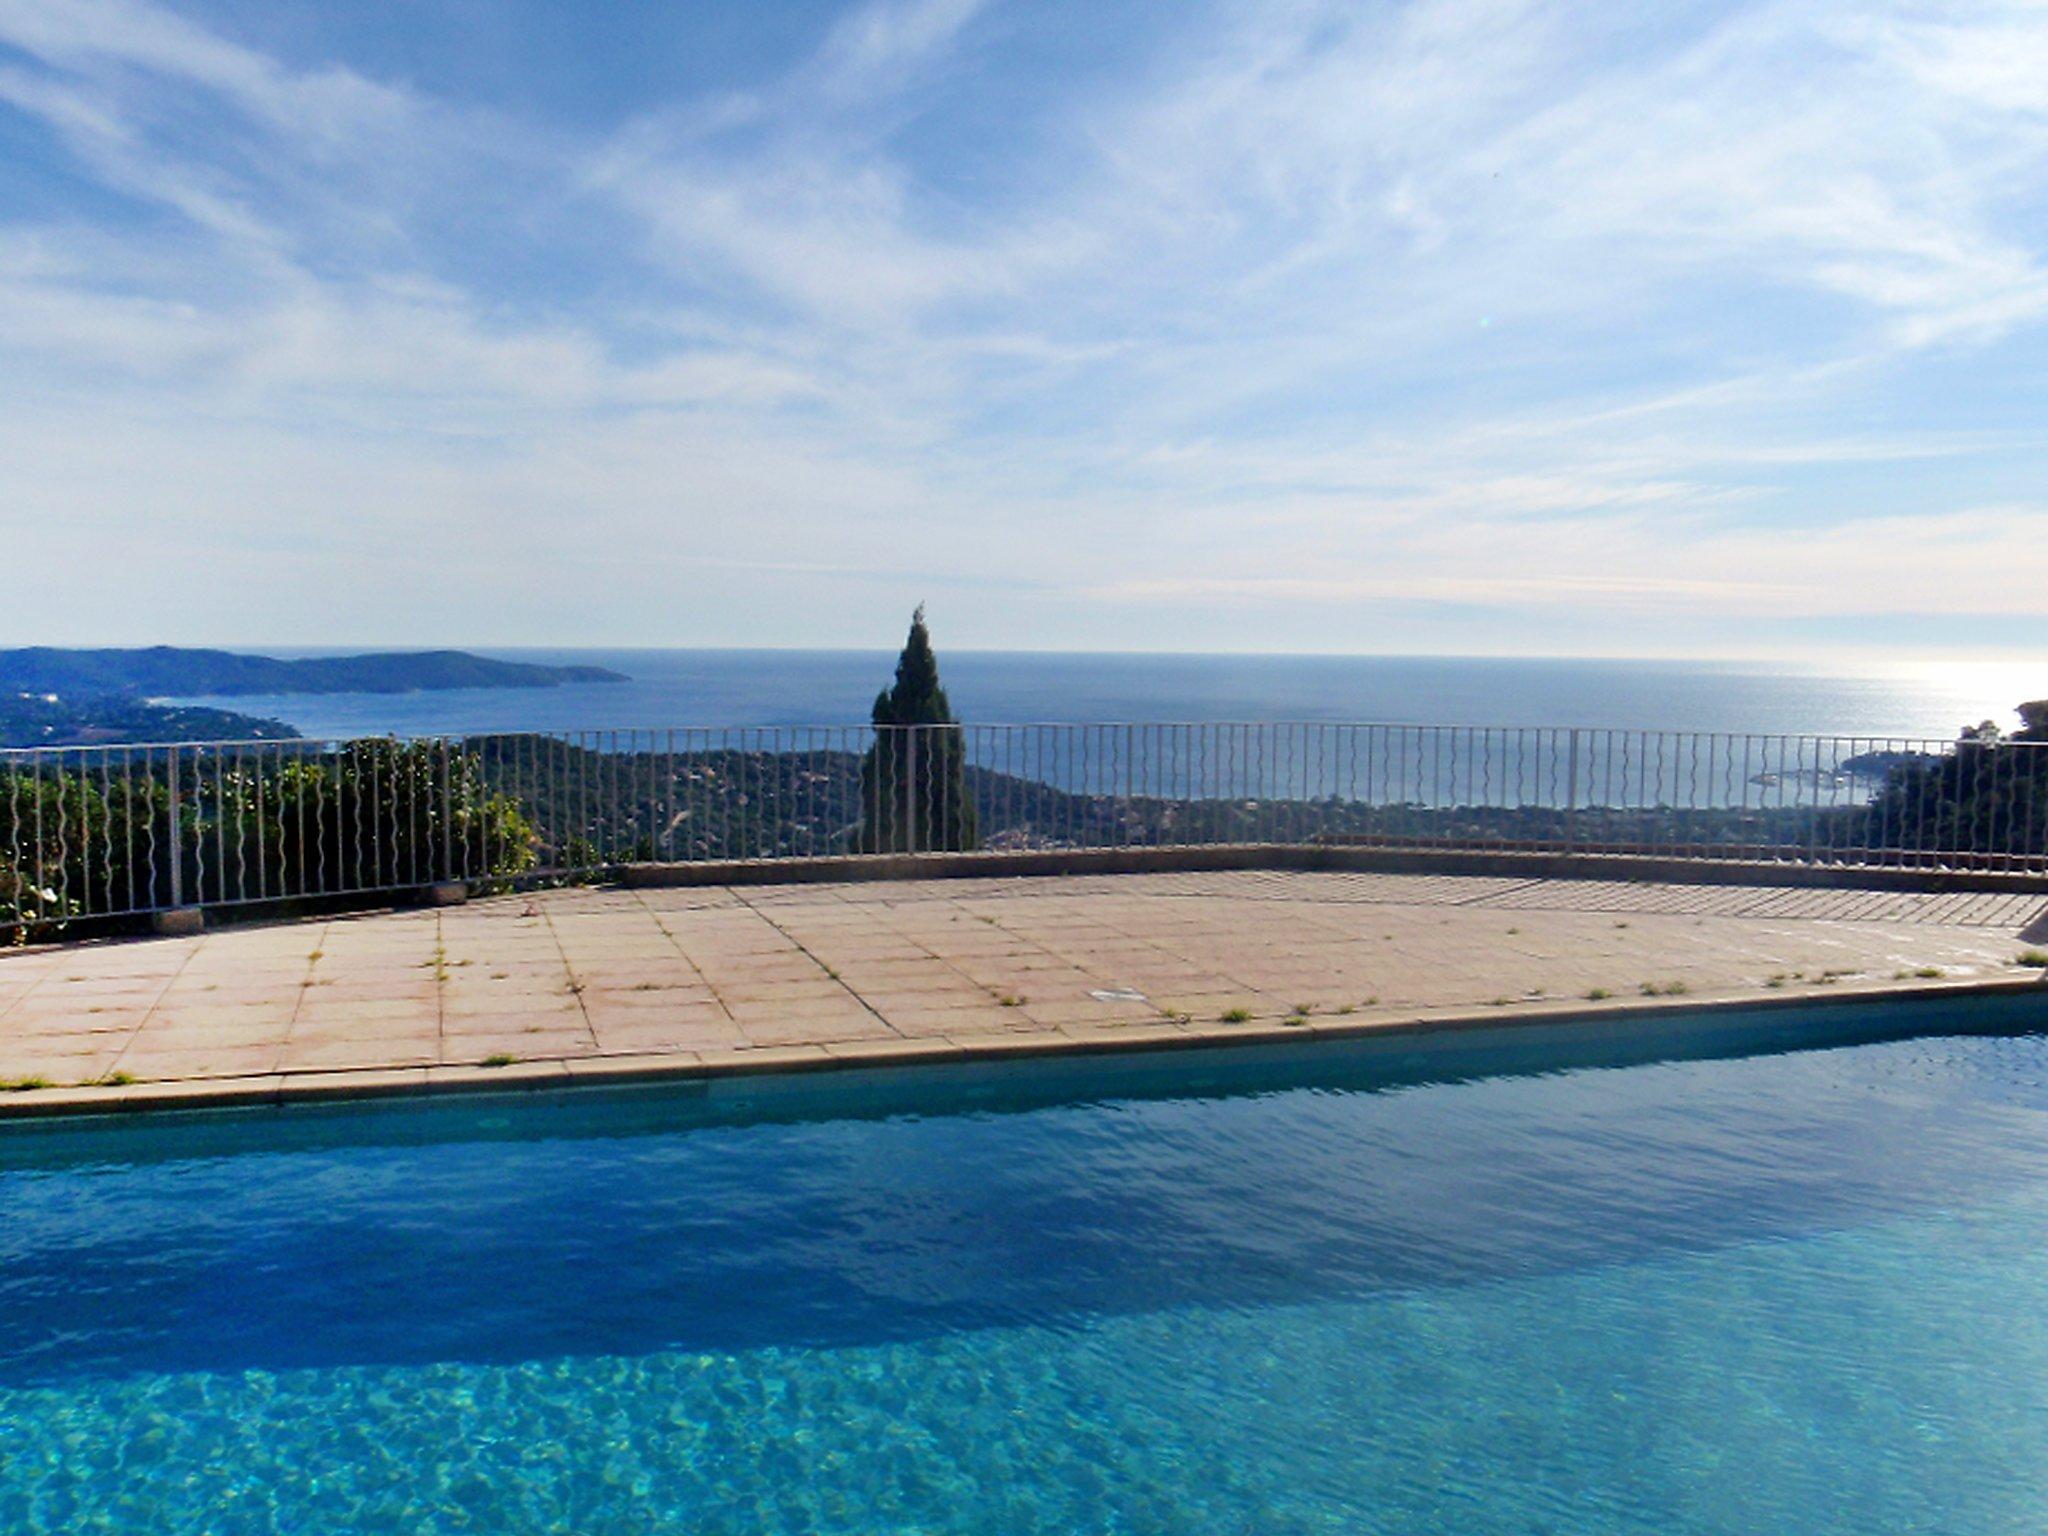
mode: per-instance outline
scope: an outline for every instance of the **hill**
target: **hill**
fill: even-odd
[[[593,666],[553,666],[495,660],[452,650],[291,659],[213,650],[162,646],[139,649],[72,649],[36,647],[0,651],[0,692],[50,694],[74,701],[81,696],[176,697],[264,694],[394,693],[465,688],[538,688],[573,683],[623,681],[622,675]]]
[[[222,740],[243,741],[298,740],[299,732],[282,721],[198,706],[154,704],[131,698],[105,697],[73,700],[9,690],[0,693],[0,747],[88,747],[119,743],[161,743]]]

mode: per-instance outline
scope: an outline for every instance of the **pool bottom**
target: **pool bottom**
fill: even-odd
[[[277,1372],[151,1374],[0,1393],[0,1528],[24,1536],[89,1531],[211,1532],[798,1532],[1503,1532],[2003,1532],[2034,1528],[2048,1443],[2048,1199],[2029,1193],[1988,1206],[1582,1270],[1293,1305],[1172,1309],[1049,1326],[992,1327],[891,1344]]]

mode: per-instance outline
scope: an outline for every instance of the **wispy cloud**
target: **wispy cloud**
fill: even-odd
[[[961,33],[985,8],[988,0],[868,0],[839,19],[832,27],[811,64],[802,74],[801,85],[827,95],[836,105],[898,88],[959,41]]]
[[[544,637],[503,621],[503,593],[544,591],[565,569],[609,587],[605,639],[853,639],[903,567],[924,595],[964,594],[958,639],[993,644],[1212,640],[1203,611],[1220,605],[1250,624],[1320,624],[1335,646],[1436,645],[1463,612],[1552,648],[1678,609],[1746,644],[1760,625],[1821,614],[2048,615],[2024,552],[2048,527],[2027,490],[2048,466],[2028,338],[2048,317],[2048,14],[2035,4],[1741,3],[1560,8],[1513,0],[1199,2],[1160,19],[1111,6],[1085,52],[1031,13],[970,0],[880,0],[850,7],[732,80],[577,114],[487,106],[353,57],[267,52],[229,22],[140,0],[0,0],[0,109],[44,145],[30,195],[0,215],[0,444],[14,492],[1,515],[86,586],[63,605],[17,560],[5,592],[25,636],[125,620],[161,634],[235,638],[187,598],[213,566],[254,564],[278,596],[269,636],[424,632],[409,588],[356,579],[384,539],[442,562],[440,638],[578,638],[565,618]],[[661,573],[682,565],[734,575],[679,611]],[[1391,604],[1418,616],[1400,633],[1360,613]]]
[[[411,114],[412,104],[404,92],[366,79],[343,66],[308,72],[291,70],[147,0],[0,0],[0,33],[10,46],[52,67],[86,74],[110,66],[144,72],[160,81],[177,81],[206,89],[284,135],[343,143],[362,131],[403,124]]]

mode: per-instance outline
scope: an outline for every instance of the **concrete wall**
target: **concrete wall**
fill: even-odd
[[[619,877],[627,886],[692,886],[1259,869],[1330,870],[1640,881],[1712,885],[1767,885],[1919,891],[2048,892],[2048,876],[2018,873],[1794,865],[1776,862],[1525,851],[1401,850],[1349,846],[1287,844],[1208,847],[1048,850],[863,856],[779,861],[636,864],[623,867]]]

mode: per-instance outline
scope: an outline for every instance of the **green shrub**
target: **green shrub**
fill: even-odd
[[[295,749],[252,756],[184,747],[176,759],[178,813],[171,816],[172,757],[166,752],[139,752],[119,767],[83,756],[46,762],[39,771],[0,771],[0,923],[21,935],[53,931],[78,918],[186,904],[242,902],[431,884],[459,877],[505,878],[535,867],[538,837],[517,800],[487,782],[477,756],[437,741],[371,740],[348,743],[329,753]]]

